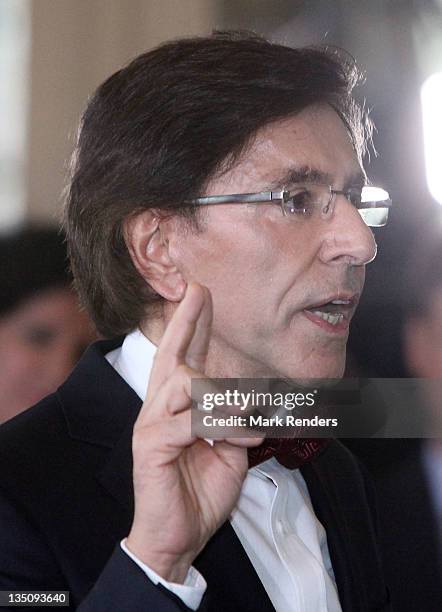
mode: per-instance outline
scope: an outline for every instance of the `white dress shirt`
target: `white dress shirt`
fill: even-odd
[[[338,597],[324,528],[315,516],[306,484],[299,470],[289,470],[272,458],[249,470],[238,501],[230,516],[231,524],[277,612],[340,612],[341,608]],[[106,359],[139,396],[144,401],[156,348],[138,329],[126,337],[122,346],[106,355]],[[191,609],[197,610],[206,588],[204,579],[195,568],[191,568],[183,585],[167,582],[133,555],[127,548],[123,539],[122,548],[143,570],[154,583],[160,583],[173,592]]]

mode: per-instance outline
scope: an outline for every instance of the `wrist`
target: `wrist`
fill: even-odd
[[[143,545],[142,547],[130,533],[125,542],[125,547],[144,564],[156,573],[164,580],[171,583],[180,584],[184,584],[189,570],[192,563],[192,559],[186,555],[178,556],[162,551],[154,551]]]

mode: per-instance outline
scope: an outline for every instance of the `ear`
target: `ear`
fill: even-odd
[[[133,263],[139,273],[148,284],[159,294],[168,301],[174,302],[181,301],[184,296],[187,284],[181,273],[169,256],[169,243],[167,237],[167,232],[163,231],[162,224],[167,222],[154,210],[146,210],[125,220],[124,225],[124,235],[127,247]]]

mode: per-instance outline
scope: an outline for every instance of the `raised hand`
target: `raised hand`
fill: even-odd
[[[134,519],[126,545],[135,555],[165,579],[174,582],[183,582],[192,562],[209,539],[229,515],[237,500],[247,471],[247,446],[257,446],[263,438],[231,438],[215,442],[213,446],[191,434],[191,379],[204,377],[205,364],[209,345],[212,316],[211,296],[208,289],[194,283],[189,286],[185,296],[170,322],[158,348],[150,378],[146,399],[134,427],[133,440],[133,472],[135,503]]]

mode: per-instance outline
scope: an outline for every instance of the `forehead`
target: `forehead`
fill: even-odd
[[[288,182],[292,182],[298,173],[308,174],[320,181],[321,177],[337,189],[347,184],[363,180],[364,175],[348,131],[338,114],[330,106],[311,106],[295,116],[269,124],[258,131],[252,143],[235,167],[213,181],[209,187],[212,193],[216,185],[218,193],[231,192],[233,185],[238,192],[258,191],[262,189],[290,186]]]

